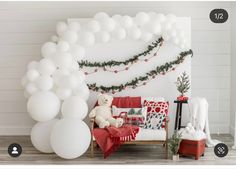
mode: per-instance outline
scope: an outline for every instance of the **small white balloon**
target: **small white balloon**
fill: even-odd
[[[99,20],[101,26],[101,30],[108,31],[113,31],[116,25],[115,21],[111,18],[103,18]]]
[[[29,83],[28,85],[27,83],[26,89],[27,93],[31,95],[32,95],[38,91],[38,89],[34,83]]]
[[[150,18],[148,14],[144,12],[140,12],[136,14],[135,19],[136,24],[141,26],[142,25],[146,24],[150,19]]]
[[[166,19],[165,15],[160,13],[156,15],[156,17],[160,22],[161,23],[165,21]]]
[[[80,32],[78,36],[78,43],[85,46],[90,46],[94,45],[95,41],[95,37],[93,33],[86,31],[82,31],[84,32]]]
[[[72,95],[72,90],[67,88],[58,88],[56,91],[56,93],[59,99],[60,98],[62,100],[64,100],[68,98]]]
[[[53,128],[51,134],[51,145],[55,153],[59,156],[66,159],[73,159],[78,157],[84,154],[87,150],[90,144],[91,140],[91,133],[89,128],[82,120],[78,119],[69,118],[65,118],[58,121]]]
[[[120,23],[120,22],[122,18],[122,16],[120,15],[113,15],[112,18],[116,23]]]
[[[39,121],[46,121],[51,120],[56,117],[59,112],[60,108],[60,101],[56,95],[52,92],[46,91],[40,91],[42,92],[37,92],[29,98],[27,105],[27,109],[30,115],[34,120]]]
[[[73,56],[72,58],[71,54],[64,52],[58,52],[52,57],[54,58],[52,58],[56,66],[60,68],[64,68],[66,69],[70,68],[70,65],[71,67],[73,60]]]
[[[36,85],[40,90],[45,91],[52,89],[53,85],[53,79],[49,76],[43,75],[39,77],[36,81]]]
[[[81,25],[77,22],[72,22],[68,24],[68,28],[72,31],[73,31],[77,32],[81,30]]]
[[[27,66],[27,70],[36,69],[37,71],[39,63],[36,61],[31,61]]]
[[[51,37],[52,42],[57,43],[59,40],[58,36],[54,35]]]
[[[118,27],[112,32],[112,36],[116,39],[120,40],[125,39],[126,35],[126,32],[124,28]]]
[[[42,46],[41,51],[43,57],[50,57],[57,51],[56,44],[52,42],[47,42]]]
[[[145,25],[145,29],[149,31],[151,33],[156,34],[160,34],[161,32],[161,25],[157,22],[156,21],[154,22],[152,21],[150,22]]]
[[[138,40],[141,36],[141,31],[138,27],[134,26],[133,26],[129,29],[128,30],[128,35],[131,39]]]
[[[28,79],[26,75],[25,74],[21,80],[21,84],[23,87],[27,87],[25,86],[29,83]]]
[[[31,141],[32,143],[35,148],[41,152],[46,153],[52,153],[54,152],[51,146],[50,140],[51,134],[52,129],[56,123],[59,119],[54,119],[52,120],[43,122],[39,122],[35,124],[31,130],[31,135],[30,133]]]
[[[90,91],[89,90],[88,86],[84,83],[82,83],[82,84],[78,86],[78,87],[73,90],[73,93],[77,96],[78,96],[87,101],[89,98]]]
[[[77,96],[71,96],[62,103],[62,107],[61,109],[63,117],[78,118],[82,120],[87,116],[88,108],[87,104],[81,97]]]
[[[157,16],[156,12],[148,12],[148,14],[150,18],[150,20],[155,20],[156,16]]]
[[[63,32],[61,36],[62,40],[66,41],[70,43],[75,43],[77,41],[78,37],[77,33],[75,31],[67,30],[69,31],[65,31],[64,34]]]
[[[70,44],[68,42],[64,41],[59,41],[57,45],[57,49],[64,52],[68,51],[70,47]]]
[[[38,71],[34,69],[32,69],[28,71],[26,75],[28,80],[32,82],[36,80],[36,78],[37,80],[40,75]]]
[[[145,43],[146,42],[150,41],[153,37],[153,36],[150,32],[144,31],[143,31],[141,35],[141,41],[142,39]]]
[[[55,84],[58,85],[60,80],[62,77],[70,74],[69,70],[65,69],[57,69],[52,76]]]
[[[79,45],[74,45],[76,44],[72,45],[71,44],[70,52],[72,56],[77,60],[75,61],[81,61],[85,56],[85,48]]]
[[[99,31],[100,31],[101,28],[99,22],[95,20],[91,20],[93,21],[89,21],[86,26],[85,26],[87,31],[91,31],[91,32],[95,33]]]
[[[107,43],[110,39],[110,34],[106,31],[101,31],[97,32],[95,36],[96,36],[96,41],[103,43]]]
[[[76,76],[72,75],[68,75],[61,77],[61,79],[60,79],[58,84],[60,87],[72,89],[78,86],[80,82],[78,78]]]
[[[94,18],[100,20],[98,19],[109,18],[109,15],[107,13],[103,12],[99,12],[100,13],[96,13],[94,16]]]
[[[45,58],[43,59],[39,62],[39,66],[38,69],[41,75],[51,75],[55,72],[56,68],[55,64],[49,59]]]
[[[56,26],[56,31],[58,35],[62,35],[66,30],[67,32],[68,27],[66,23],[64,22],[58,22]]]
[[[133,24],[133,19],[129,16],[125,15],[127,16],[123,16],[120,21],[121,26],[125,27],[126,28],[130,28]]]

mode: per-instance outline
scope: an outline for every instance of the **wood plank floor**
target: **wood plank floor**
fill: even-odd
[[[95,157],[93,158],[88,157],[89,152],[78,158],[73,160],[65,160],[61,158],[54,154],[45,154],[41,153],[34,148],[31,143],[29,136],[0,136],[0,164],[146,164],[173,165],[191,165],[214,164],[218,165],[225,164],[236,164],[236,150],[232,150],[231,147],[233,143],[233,139],[230,135],[226,134],[220,135],[213,135],[213,137],[222,141],[229,146],[230,150],[226,158],[219,158],[214,155],[213,148],[206,148],[205,156],[200,158],[199,160],[195,160],[192,158],[181,157],[179,162],[174,162],[170,159],[168,160],[164,159],[164,150],[162,146],[138,145],[123,145],[118,151],[113,153],[108,159],[104,159],[99,149],[95,150]],[[15,142],[18,143],[22,146],[23,150],[21,156],[17,158],[13,158],[8,155],[7,151],[8,145]]]

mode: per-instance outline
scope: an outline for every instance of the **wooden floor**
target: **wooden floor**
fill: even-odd
[[[202,157],[198,160],[194,160],[193,158],[180,158],[180,161],[174,162],[170,159],[168,160],[164,159],[164,150],[162,146],[156,146],[144,145],[146,146],[138,145],[123,145],[118,151],[113,153],[108,159],[104,159],[99,149],[95,150],[95,157],[93,158],[88,157],[89,152],[78,158],[73,160],[65,160],[61,158],[54,154],[45,154],[41,153],[35,149],[32,145],[28,136],[0,136],[0,164],[142,164],[179,165],[187,165],[216,164],[236,164],[236,150],[232,150],[231,147],[233,143],[233,138],[229,135],[223,134],[225,135],[213,135],[213,137],[222,141],[229,146],[230,149],[227,157],[223,158],[219,158],[215,156],[212,148],[207,148],[204,157]],[[8,145],[15,142],[18,143],[22,146],[23,150],[21,156],[17,158],[13,158],[8,155],[7,151]]]

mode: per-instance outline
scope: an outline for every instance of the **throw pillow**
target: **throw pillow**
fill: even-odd
[[[149,101],[145,100],[144,102],[144,106],[148,107],[147,108],[147,113],[153,113],[157,112],[164,113],[167,115],[168,115],[169,102],[161,102]]]
[[[114,118],[123,118],[124,120],[124,124],[136,125],[142,127],[140,126],[144,126],[146,118],[147,112],[147,107],[139,108],[117,108],[116,106],[112,106],[112,113]]]
[[[151,129],[158,130],[162,128],[164,120],[165,120],[166,114],[164,113],[149,113],[147,116],[147,117],[144,128],[147,129]]]

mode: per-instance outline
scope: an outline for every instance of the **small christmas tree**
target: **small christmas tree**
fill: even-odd
[[[181,96],[184,96],[185,92],[186,94],[190,88],[190,83],[189,76],[185,73],[187,72],[183,72],[181,76],[178,77],[176,83],[177,89],[181,94]]]
[[[172,136],[169,141],[169,145],[170,151],[171,151],[173,155],[177,155],[178,153],[179,147],[181,140],[181,133],[178,133],[176,130]]]

